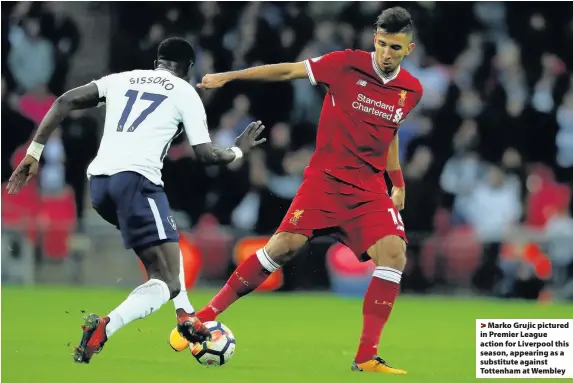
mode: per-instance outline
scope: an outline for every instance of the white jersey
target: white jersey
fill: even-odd
[[[87,173],[88,178],[97,175],[111,175],[125,171],[131,171],[141,174],[157,185],[163,185],[161,174],[164,159],[172,142],[184,129],[191,145],[196,145],[211,142],[207,126],[206,114],[202,101],[193,86],[184,80],[163,69],[154,70],[137,70],[109,75],[92,82],[98,87],[100,99],[105,97],[106,111],[104,131],[97,155],[88,168]]]

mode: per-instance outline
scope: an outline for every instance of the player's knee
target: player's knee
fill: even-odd
[[[304,235],[285,232],[281,232],[272,236],[271,238],[265,247],[266,252],[277,264],[282,265],[288,262],[295,256],[295,252],[307,242],[308,238]]]
[[[149,279],[155,279],[159,280],[163,282],[167,285],[171,300],[175,297],[180,293],[181,289],[181,284],[179,280],[178,276],[171,276],[170,273],[166,272],[155,271],[155,272],[148,273]]]
[[[377,266],[391,267],[400,270],[404,269],[407,261],[406,256],[406,245],[401,237],[393,235],[379,239],[368,251],[368,255],[370,256]]]

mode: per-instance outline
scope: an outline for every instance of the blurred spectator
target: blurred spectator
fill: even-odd
[[[55,71],[49,84],[50,90],[57,95],[61,95],[67,89],[66,82],[72,56],[77,52],[80,42],[80,34],[76,24],[66,13],[66,2],[54,1],[44,3],[44,9],[47,13],[45,15],[45,36],[55,45]]]
[[[13,25],[10,30],[10,42],[12,46],[8,60],[9,67],[18,87],[24,91],[28,91],[42,84],[48,84],[54,72],[55,67],[54,58],[54,50],[51,43],[40,35],[40,23],[38,19],[34,18],[28,18],[23,21],[23,28]]]
[[[97,121],[85,110],[79,110],[72,113],[69,118],[62,123],[61,129],[62,142],[65,150],[64,155],[68,159],[65,163],[65,176],[66,182],[73,188],[76,205],[76,215],[81,226],[85,210],[86,176],[86,171],[89,164],[97,153],[99,145],[99,131]]]
[[[429,117],[412,114],[407,120],[403,122],[398,132],[399,140],[400,162],[406,162],[411,157],[418,146],[425,146],[430,149],[431,145],[431,135],[433,128],[433,122]]]
[[[565,95],[563,103],[557,110],[557,121],[559,128],[559,130],[556,136],[557,156],[556,161],[561,168],[568,169],[567,174],[568,178],[571,182],[573,179],[573,88]]]
[[[432,153],[428,147],[420,146],[414,152],[410,161],[403,167],[405,181],[407,185],[407,190],[408,196],[405,209],[400,213],[407,231],[413,234],[408,236],[409,242],[408,247],[409,257],[408,255],[409,263],[412,271],[404,281],[405,287],[417,290],[423,290],[429,286],[429,282],[422,271],[421,260],[421,252],[424,239],[432,232],[434,216],[438,205],[438,192],[437,185],[430,179],[431,175],[429,172],[433,159]]]
[[[13,170],[10,163],[12,156],[16,149],[32,138],[31,135],[35,128],[35,124],[30,120],[19,113],[9,104],[10,95],[8,92],[6,81],[2,78],[1,108],[2,134],[1,146],[2,166],[2,182],[6,181],[10,176]]]
[[[140,60],[142,67],[139,69],[149,69],[153,68],[153,63],[156,59],[157,55],[157,49],[162,40],[166,37],[164,25],[158,23],[151,26],[148,33],[140,43]]]
[[[296,81],[292,84],[294,91],[294,103],[291,114],[291,118],[294,124],[312,123],[319,120],[324,95],[318,92],[315,86],[314,86],[308,81]],[[321,55],[316,51],[310,49],[304,51],[298,59],[299,61],[307,59],[311,57],[317,57]]]
[[[468,196],[466,213],[469,223],[475,230],[481,240],[485,242],[494,243],[500,243],[504,236],[518,221],[522,214],[522,210],[519,197],[519,192],[514,179],[509,178],[507,174],[498,166],[492,165],[489,169],[487,175],[484,180],[477,185]]]
[[[502,169],[506,172],[508,179],[514,186],[519,196],[520,202],[524,204],[527,190],[526,187],[526,171],[521,156],[517,150],[511,147],[506,149],[502,156],[501,165]]]
[[[46,144],[42,154],[42,160],[43,162],[42,171],[39,177],[41,193],[50,195],[62,193],[66,184],[65,169],[64,165],[66,160],[64,147],[61,135],[61,129],[57,128],[53,133]]]
[[[233,133],[235,137],[242,133],[246,126],[254,120],[254,117],[250,115],[251,103],[249,99],[246,95],[240,94],[233,101],[233,106],[231,110],[227,113],[233,116],[234,120],[234,125],[232,128]]]
[[[573,219],[567,209],[568,201],[548,221],[544,231],[546,242],[547,252],[551,260],[553,268],[553,273],[552,284],[557,293],[561,293],[565,296],[572,297],[573,290],[566,290],[567,281],[573,277]]]
[[[255,231],[262,234],[272,233],[280,223],[302,181],[302,173],[307,164],[311,153],[305,149],[291,151],[291,127],[285,123],[278,123],[272,127],[270,132],[269,147],[264,156],[255,156],[252,161],[254,182],[259,186],[260,200],[260,208]]]
[[[474,150],[478,140],[476,123],[472,120],[464,121],[455,135],[453,143],[454,149],[454,154],[446,163],[440,178],[440,185],[442,189],[454,196],[453,213],[453,221],[458,224],[467,222],[469,213],[467,211],[470,195],[476,187],[484,172],[484,166],[479,156]]]
[[[519,192],[515,185],[499,167],[491,165],[485,180],[478,184],[468,197],[466,211],[468,221],[480,240],[484,245],[482,263],[474,275],[473,283],[480,291],[491,292],[501,272],[498,267],[498,261],[501,248],[501,243],[518,222],[522,214],[522,210],[519,198]]]

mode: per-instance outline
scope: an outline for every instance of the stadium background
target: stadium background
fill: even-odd
[[[415,19],[417,48],[404,64],[425,86],[424,99],[400,129],[402,163],[407,185],[406,209],[402,213],[410,241],[402,294],[383,335],[382,356],[411,372],[404,381],[468,382],[474,378],[475,318],[570,318],[573,293],[573,226],[571,196],[573,176],[573,11],[567,3],[457,3],[405,2]],[[84,172],[97,150],[105,109],[75,112],[52,137],[44,152],[41,176],[16,196],[2,195],[2,380],[26,382],[172,381],[208,380],[231,381],[339,381],[346,378],[359,331],[361,298],[372,273],[372,264],[358,264],[349,252],[328,238],[317,238],[294,262],[275,275],[266,288],[297,292],[252,294],[221,318],[233,329],[239,342],[235,361],[221,370],[181,369],[182,355],[174,355],[164,343],[174,321],[170,307],[120,332],[97,360],[101,368],[71,370],[68,350],[76,343],[82,312],[107,312],[145,278],[134,255],[122,248],[119,233],[92,210]],[[2,183],[6,182],[14,165],[21,159],[36,127],[58,94],[111,72],[139,68],[151,68],[157,44],[168,35],[181,35],[193,42],[198,55],[193,83],[207,73],[282,61],[300,60],[342,48],[371,49],[373,23],[381,9],[398,3],[382,2],[248,3],[2,2]],[[303,80],[290,83],[233,83],[219,90],[200,92],[207,110],[213,141],[227,147],[250,120],[261,119],[267,126],[269,142],[240,166],[232,168],[202,167],[193,161],[193,154],[184,139],[174,144],[163,169],[166,188],[182,235],[192,302],[197,306],[204,305],[250,248],[260,246],[279,223],[301,181],[301,173],[311,153],[323,92]],[[42,336],[37,336],[38,315],[21,315],[29,309],[45,318]],[[490,297],[521,297],[538,302],[496,301]],[[347,379],[373,381],[380,377],[354,375]],[[348,300],[323,291],[355,296]]]
[[[406,4],[416,22],[415,51],[402,65],[420,79],[426,92],[420,104],[400,129],[401,161],[407,183],[407,207],[402,214],[410,240],[408,269],[404,281],[405,291],[476,292],[489,295],[537,298],[541,290],[557,296],[572,296],[573,228],[571,194],[573,179],[573,55],[573,19],[561,7],[531,3],[445,3],[419,2]],[[23,2],[2,4],[2,181],[6,182],[15,161],[19,161],[34,130],[56,96],[70,88],[111,72],[152,67],[157,44],[166,36],[181,35],[192,41],[197,51],[194,84],[205,74],[267,63],[300,60],[343,48],[371,49],[373,23],[380,10],[395,3],[370,2],[262,3],[102,3]],[[290,83],[232,83],[220,90],[201,91],[214,142],[227,147],[250,120],[261,119],[268,127],[269,143],[235,168],[203,167],[196,162],[184,138],[172,145],[164,170],[165,185],[179,226],[202,262],[198,283],[217,283],[227,276],[245,239],[268,236],[277,227],[301,181],[301,173],[311,153],[324,91],[303,80]],[[92,211],[84,172],[97,150],[104,109],[74,113],[48,143],[39,180],[26,188],[20,197],[2,197],[2,275],[4,283],[132,284],[142,278],[140,271],[132,267],[135,257],[122,249],[119,234]],[[349,255],[325,237],[312,244],[295,263],[285,268],[283,289],[327,289],[338,274],[370,277],[369,265],[340,267]],[[113,269],[112,273],[92,272],[98,268]]]

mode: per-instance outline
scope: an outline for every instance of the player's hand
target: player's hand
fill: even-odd
[[[264,138],[257,140],[260,134],[264,131],[265,127],[260,120],[252,123],[248,125],[244,132],[235,140],[235,145],[240,148],[243,153],[246,154],[251,151],[251,149],[265,142],[266,142],[266,138]]]
[[[204,76],[201,83],[197,84],[197,88],[204,89],[210,89],[219,88],[225,85],[230,79],[227,74],[223,73],[217,73],[215,74],[208,74]]]
[[[393,202],[396,209],[400,211],[404,209],[405,201],[405,188],[392,187],[392,194],[391,198]]]
[[[6,188],[9,194],[15,194],[19,192],[24,185],[25,185],[37,174],[39,166],[39,162],[33,157],[27,154],[24,159],[20,163],[14,171],[9,179],[9,181]]]

